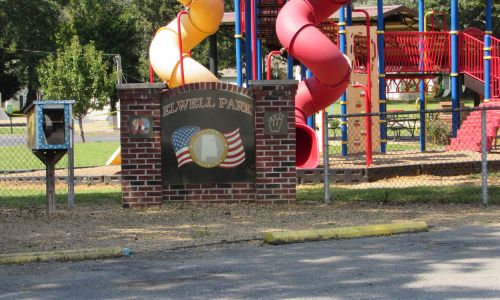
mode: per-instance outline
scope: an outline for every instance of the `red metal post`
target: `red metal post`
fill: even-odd
[[[252,79],[255,80],[257,79],[257,42],[256,31],[257,29],[256,22],[255,1],[256,0],[251,0],[251,9],[250,7],[251,15],[251,23],[252,31],[251,29],[252,49]]]
[[[271,79],[271,65],[272,57],[279,54],[282,54],[282,52],[278,50],[274,50],[269,53],[266,60],[267,66],[267,70],[266,79],[269,80]]]
[[[188,13],[185,11],[180,11],[177,15],[177,23],[178,35],[179,51],[180,59],[181,79],[183,86],[185,83],[184,71],[183,58],[182,42],[181,31],[181,16]]]
[[[364,90],[365,96],[365,113],[367,114],[365,117],[366,144],[365,150],[366,156],[366,163],[367,167],[370,167],[372,163],[372,137],[371,116],[368,114],[371,114],[371,100],[369,91],[368,86],[360,83],[356,83],[352,85],[355,88],[361,88]]]
[[[154,71],[152,66],[150,63],[149,72],[149,81],[150,83],[154,83]]]
[[[362,13],[365,15],[366,35],[366,55],[367,63],[366,61],[367,75],[367,86],[370,99],[371,99],[371,61],[370,63],[371,57],[370,50],[371,46],[370,29],[370,19],[369,15],[367,11],[362,9],[354,9],[353,12],[357,12]]]

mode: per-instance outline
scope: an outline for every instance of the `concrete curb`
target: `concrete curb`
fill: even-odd
[[[110,258],[129,256],[131,252],[129,248],[115,247],[111,248],[94,248],[90,249],[68,250],[54,251],[42,252],[20,253],[4,254],[0,255],[0,265],[13,264],[23,264],[35,262],[65,261],[73,261],[88,260]]]
[[[382,236],[406,233],[415,233],[429,230],[426,222],[405,222],[403,223],[385,224],[361,226],[346,227],[327,229],[309,230],[274,232],[268,232],[264,233],[264,243],[271,244],[281,244],[296,243],[310,241],[316,241],[332,239],[349,239],[365,237]]]

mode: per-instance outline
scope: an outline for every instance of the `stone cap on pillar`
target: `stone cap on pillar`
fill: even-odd
[[[116,87],[118,90],[127,89],[147,89],[154,88],[152,89],[166,88],[166,85],[163,83],[128,83],[126,84],[117,84]]]
[[[249,82],[249,86],[259,86],[257,85],[265,86],[269,86],[288,85],[296,85],[300,82],[296,80],[250,80]]]

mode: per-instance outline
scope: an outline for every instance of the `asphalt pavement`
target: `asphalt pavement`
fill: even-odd
[[[214,246],[136,255],[128,258],[93,261],[0,266],[0,299],[211,299],[215,298],[238,299],[500,299],[500,224],[493,226],[466,226],[454,228],[437,228],[425,233],[350,240],[333,240],[320,242],[274,246],[264,246],[254,243]]]

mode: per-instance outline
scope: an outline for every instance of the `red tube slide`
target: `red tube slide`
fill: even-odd
[[[305,81],[300,82],[295,100],[296,132],[296,168],[315,168],[319,163],[319,152],[316,134],[314,130],[307,126],[306,121],[307,117],[327,107],[336,101],[347,88],[349,82],[351,69],[349,63],[339,50],[316,26],[329,17],[342,6],[346,4],[347,0],[338,2],[331,0],[291,0],[285,4],[278,15],[276,25],[277,35],[281,43],[293,57],[305,65],[315,75]]]

